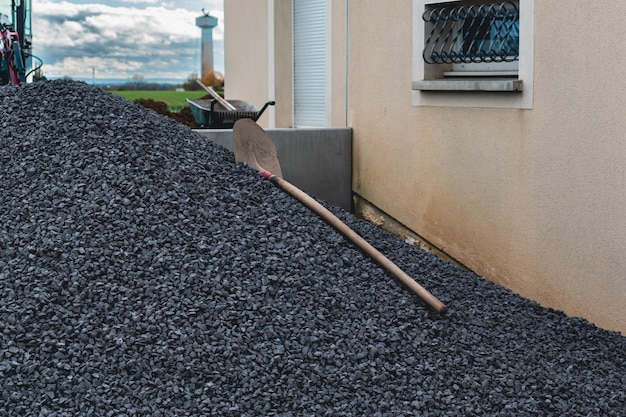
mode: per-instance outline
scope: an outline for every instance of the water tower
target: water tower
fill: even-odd
[[[215,17],[211,16],[202,9],[203,15],[196,18],[196,25],[202,29],[202,33],[201,37],[202,43],[201,51],[202,55],[201,70],[200,78],[209,72],[214,70],[213,59],[213,39],[212,32],[213,28],[217,26],[219,20]]]

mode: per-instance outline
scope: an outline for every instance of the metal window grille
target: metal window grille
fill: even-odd
[[[441,6],[426,9],[422,16],[423,20],[432,25],[422,53],[425,62],[431,64],[487,63],[498,62],[510,62],[519,60],[519,6],[513,2],[500,2],[487,4],[465,4],[454,6]]]

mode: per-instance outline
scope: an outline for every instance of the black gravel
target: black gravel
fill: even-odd
[[[337,208],[330,209],[450,307],[446,316],[437,315],[321,220],[243,165],[236,165],[232,154],[173,121],[85,83],[53,81],[0,89],[0,416],[484,416],[626,416],[626,337],[533,303],[404,242]]]

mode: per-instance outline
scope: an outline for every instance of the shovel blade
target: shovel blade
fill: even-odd
[[[251,119],[240,119],[233,125],[233,142],[235,157],[235,161],[244,163],[260,172],[264,171],[268,171],[274,175],[282,178],[282,174],[275,146],[267,133],[255,122]]]

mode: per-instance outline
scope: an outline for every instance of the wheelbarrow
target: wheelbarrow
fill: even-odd
[[[232,129],[236,121],[240,119],[247,118],[257,121],[268,106],[275,105],[275,101],[267,101],[260,110],[255,106],[248,102],[240,100],[230,100],[227,102],[235,110],[229,110],[215,99],[198,99],[194,100],[190,99],[185,99],[189,104],[195,120],[198,125],[204,128],[213,129]]]

